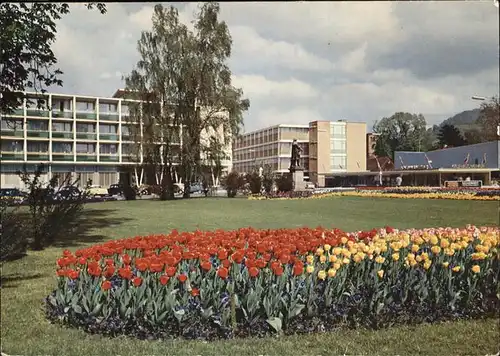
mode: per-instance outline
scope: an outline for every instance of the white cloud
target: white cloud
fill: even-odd
[[[397,2],[286,2],[221,3],[221,16],[228,24],[233,40],[233,49],[230,64],[233,71],[233,83],[242,88],[252,104],[245,119],[247,131],[278,123],[305,123],[315,120],[336,120],[340,118],[371,123],[396,111],[418,112],[424,114],[430,123],[435,123],[466,109],[477,107],[478,103],[470,100],[471,95],[491,96],[498,93],[499,81],[498,52],[498,11],[488,2]],[[137,45],[141,32],[151,28],[152,4],[136,4],[114,3],[109,5],[107,14],[86,10],[83,5],[71,4],[71,13],[58,22],[57,41],[53,48],[63,73],[64,87],[55,91],[107,97],[125,85],[120,78],[131,71],[138,60]],[[180,20],[191,28],[196,3],[178,4]]]
[[[319,94],[317,90],[313,88],[310,84],[302,82],[294,78],[284,81],[272,81],[267,79],[263,76],[257,75],[244,75],[240,76],[233,76],[232,83],[237,87],[241,87],[244,91],[245,95],[254,99],[265,98],[269,98],[272,100],[308,99],[313,98]]]

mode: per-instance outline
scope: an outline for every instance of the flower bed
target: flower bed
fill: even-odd
[[[58,288],[46,298],[46,310],[48,318],[95,333],[111,335],[129,334],[141,338],[160,338],[179,337],[205,339],[268,335],[283,332],[287,334],[329,330],[341,326],[350,327],[361,326],[377,328],[399,323],[407,324],[465,317],[481,317],[495,314],[498,307],[499,229],[468,227],[464,229],[447,228],[399,231],[390,228],[348,234],[339,230],[307,229],[258,230],[247,228],[234,231],[194,232],[142,237],[112,241],[72,253],[66,249],[57,263]]]

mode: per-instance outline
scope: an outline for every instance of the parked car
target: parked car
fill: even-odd
[[[74,186],[64,186],[59,189],[54,195],[54,199],[57,200],[64,200],[75,199],[79,198],[82,194],[82,193],[78,187]]]
[[[0,189],[0,199],[5,200],[7,200],[15,204],[20,204],[24,202],[26,198],[27,194],[21,191],[17,188],[4,188]]]
[[[203,192],[203,188],[201,184],[195,183],[190,185],[190,194],[196,193],[200,193]]]
[[[88,195],[92,197],[103,197],[108,195],[108,189],[105,188],[99,185],[91,185],[88,190]]]
[[[107,190],[108,194],[112,196],[119,195],[123,195],[123,185],[121,184],[112,184]]]
[[[307,189],[315,189],[315,184],[311,182],[306,182],[305,187]]]

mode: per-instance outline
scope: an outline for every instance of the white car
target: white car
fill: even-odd
[[[307,189],[315,189],[315,184],[311,182],[306,182],[305,187]]]
[[[88,190],[88,195],[91,196],[98,197],[96,196],[103,197],[108,195],[108,191],[107,188],[105,188],[99,185],[91,185]]]

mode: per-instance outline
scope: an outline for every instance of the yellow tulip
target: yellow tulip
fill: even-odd
[[[342,261],[342,263],[346,265],[350,263],[350,260],[348,258],[344,258]]]
[[[316,251],[316,255],[320,256],[324,254],[324,250],[322,248],[318,248]]]
[[[415,244],[413,245],[412,246],[411,251],[414,253],[418,252],[420,248],[419,245]]]
[[[326,251],[330,251],[331,247],[331,245],[327,244],[324,245],[324,250]]]
[[[473,253],[471,257],[472,257],[472,260],[481,260],[485,259],[487,255],[483,252],[476,252],[478,253]]]
[[[424,269],[428,270],[431,266],[432,262],[431,260],[427,260],[424,262],[424,266],[423,264]]]
[[[436,235],[432,235],[430,239],[431,244],[433,245],[437,245],[439,241],[438,240],[437,236]]]
[[[441,252],[441,248],[438,246],[436,245],[432,247],[431,250],[434,255],[436,255],[440,253]]]
[[[416,259],[417,262],[421,262],[423,259],[421,255],[417,255],[415,259]]]
[[[399,253],[393,253],[392,256],[392,258],[394,261],[398,261],[400,257]]]
[[[440,243],[440,247],[444,249],[448,247],[450,244],[450,242],[446,239],[441,239]]]
[[[320,270],[317,275],[318,277],[318,279],[325,280],[327,275],[327,274],[324,270]]]
[[[341,238],[341,242],[342,244],[346,244],[348,240],[345,236]]]
[[[453,256],[455,252],[456,251],[450,248],[445,248],[444,250],[445,254],[449,256]]]
[[[335,247],[333,251],[335,255],[340,255],[342,251],[342,249],[338,247]]]
[[[337,263],[334,264],[334,268],[335,270],[339,270],[341,268],[341,264],[337,262]]]
[[[314,266],[312,265],[308,265],[306,268],[306,272],[311,274],[312,273],[314,272]]]
[[[461,268],[460,266],[456,266],[452,268],[452,271],[455,272],[459,272]]]
[[[449,262],[443,262],[442,265],[444,268],[448,268],[449,264]]]
[[[325,263],[327,259],[328,258],[324,255],[321,255],[319,259],[320,261],[320,263]]]
[[[474,265],[471,269],[473,273],[479,273],[480,271],[481,270],[479,265]]]
[[[415,255],[412,253],[408,253],[407,256],[408,260],[415,260]]]
[[[306,258],[306,260],[308,264],[312,264],[314,261],[314,256],[312,255],[308,255]]]
[[[378,278],[383,278],[384,274],[384,270],[379,270],[377,273],[377,275],[380,277]]]
[[[332,278],[335,277],[336,273],[337,273],[335,269],[334,268],[330,268],[328,271],[328,277]]]

